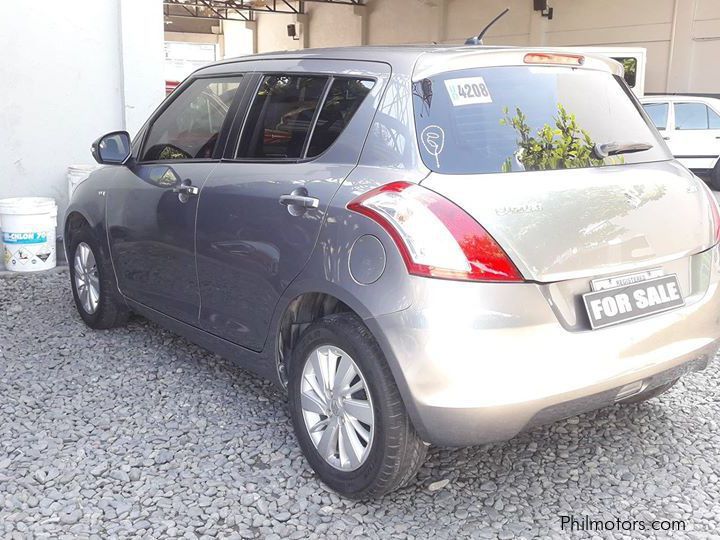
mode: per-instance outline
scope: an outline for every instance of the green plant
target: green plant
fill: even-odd
[[[575,115],[568,113],[561,104],[558,104],[558,115],[553,118],[554,126],[546,124],[533,136],[527,122],[527,118],[520,108],[516,108],[516,116],[512,117],[508,116],[508,107],[504,108],[505,117],[499,121],[503,125],[509,125],[517,131],[519,136],[517,158],[526,170],[535,171],[602,166],[605,160],[597,158],[594,152],[595,144],[587,132],[578,126]],[[506,159],[502,166],[502,172],[508,172],[512,170],[513,156]]]

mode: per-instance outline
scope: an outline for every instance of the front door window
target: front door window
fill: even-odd
[[[178,96],[155,121],[151,127],[144,145],[141,161],[180,160],[204,160],[212,158],[218,141],[219,134],[240,83],[239,77],[217,79],[197,79]]]

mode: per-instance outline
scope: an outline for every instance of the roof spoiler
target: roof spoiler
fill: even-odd
[[[469,38],[465,41],[465,45],[473,45],[475,46],[480,45],[484,45],[482,40],[487,31],[501,18],[511,10],[508,6],[507,8],[498,15],[482,30],[478,36]]]

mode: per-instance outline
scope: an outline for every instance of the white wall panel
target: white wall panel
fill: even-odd
[[[94,163],[89,151],[92,141],[105,132],[126,128],[135,129],[164,96],[163,71],[163,28],[161,0],[35,0],[15,9],[5,9],[0,20],[0,97],[0,198],[23,196],[50,196],[58,200],[61,216],[67,203],[66,169],[71,164]]]

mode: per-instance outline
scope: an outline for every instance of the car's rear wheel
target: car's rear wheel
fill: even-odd
[[[87,226],[83,226],[72,234],[68,251],[72,291],[76,307],[81,317],[88,326],[95,329],[105,329],[123,325],[127,322],[129,311],[116,286],[111,265],[93,234]]]
[[[342,313],[326,317],[313,324],[303,333],[293,351],[289,369],[289,389],[290,411],[295,432],[305,456],[322,481],[342,495],[353,498],[377,497],[403,486],[412,479],[423,462],[426,454],[426,447],[414,430],[383,354],[369,331],[359,319],[351,314]]]
[[[641,403],[653,398],[657,397],[671,389],[678,381],[680,379],[675,379],[662,385],[642,392],[620,401],[618,402],[621,404],[636,404]]]

